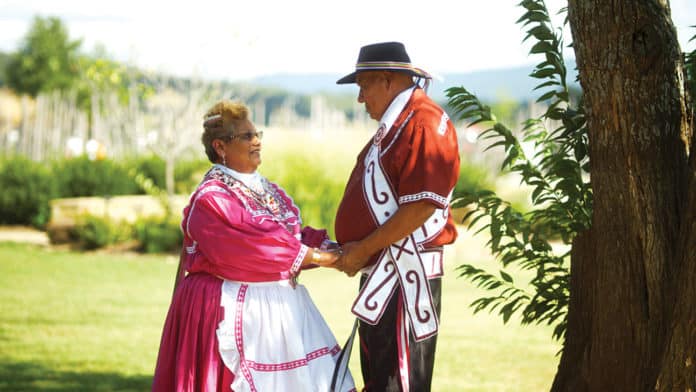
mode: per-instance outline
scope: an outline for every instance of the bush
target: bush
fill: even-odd
[[[133,237],[133,230],[132,225],[112,221],[108,218],[91,215],[84,215],[78,219],[78,223],[70,232],[72,240],[76,241],[82,249],[92,250],[127,241]]]
[[[49,201],[56,195],[56,185],[54,179],[49,170],[44,164],[35,162],[20,157],[9,160],[0,163],[0,219],[0,223],[20,225],[26,224],[41,228],[48,222],[50,216],[50,208]]]
[[[455,186],[452,199],[454,200],[467,194],[472,194],[484,189],[492,189],[493,185],[490,178],[490,174],[487,168],[483,166],[475,164],[465,159],[461,159],[459,177]]]
[[[192,160],[177,160],[174,169],[174,192],[178,194],[190,194],[196,187],[199,183],[203,175],[210,167],[211,163],[206,160],[198,159]],[[133,169],[138,173],[144,176],[152,181],[153,185],[160,189],[166,189],[165,168],[166,164],[163,159],[154,155],[145,157],[141,157],[126,163],[129,169]],[[148,192],[140,187],[140,193],[146,193]]]
[[[178,252],[181,248],[183,240],[183,234],[180,228],[180,220],[178,217],[171,216],[167,217],[149,217],[141,219],[135,223],[135,231],[136,239],[140,242],[142,251],[149,253]]]
[[[58,197],[73,197],[142,194],[134,180],[130,176],[125,166],[108,159],[100,160],[90,160],[85,156],[55,162],[53,171],[58,183]]]
[[[197,160],[192,160],[177,162],[175,169],[175,193],[180,194],[188,194],[192,193],[200,182],[203,176],[212,165],[207,159],[201,159]]]
[[[165,163],[163,159],[154,155],[138,158],[126,164],[130,168],[134,168],[136,172],[143,175],[151,180],[155,186],[162,189],[166,189],[165,170]]]

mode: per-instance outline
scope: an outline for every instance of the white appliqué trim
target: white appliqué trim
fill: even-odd
[[[299,270],[301,266],[303,260],[309,249],[309,247],[303,244],[302,244],[299,251],[297,256],[292,265],[290,271],[292,275],[295,275]]]
[[[399,199],[399,203],[400,205],[408,203],[425,199],[430,199],[436,202],[441,205],[445,208],[447,207],[449,203],[448,198],[439,195],[433,192],[420,192],[422,193],[401,196]]]
[[[444,135],[447,130],[447,123],[449,120],[449,116],[445,113],[443,112],[440,123],[437,130],[438,134],[443,135]]]

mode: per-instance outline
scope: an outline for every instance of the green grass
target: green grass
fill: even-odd
[[[0,242],[0,391],[149,391],[163,323],[169,303],[176,261],[174,256],[144,256],[127,254],[81,253]],[[550,388],[557,363],[558,343],[552,340],[550,328],[543,326],[520,326],[512,321],[505,326],[498,316],[485,313],[473,315],[468,305],[480,292],[465,281],[456,277],[455,266],[466,260],[480,260],[482,265],[492,265],[479,243],[463,233],[456,245],[448,250],[447,273],[443,283],[443,312],[433,386],[433,391],[544,391]],[[349,307],[356,292],[357,278],[349,279],[334,270],[310,270],[300,276],[341,344],[345,341],[352,323]],[[356,345],[351,362],[354,377],[361,387]]]
[[[66,252],[6,243],[0,246],[0,296],[3,300],[0,315],[0,390],[17,391],[39,390],[62,391],[144,391],[149,389],[161,329],[171,293],[172,272],[176,267],[174,257],[114,255]]]

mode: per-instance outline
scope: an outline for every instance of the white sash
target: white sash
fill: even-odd
[[[426,268],[419,248],[419,244],[439,233],[446,223],[447,210],[437,209],[427,221],[413,233],[383,250],[353,305],[352,312],[360,319],[374,326],[379,322],[387,305],[397,286],[401,288],[405,308],[412,327],[415,340],[420,341],[436,334],[438,330],[438,320],[432,301]],[[365,159],[365,174],[363,178],[363,190],[372,215],[378,225],[382,225],[398,210],[399,204],[395,193],[392,189],[381,165],[379,143],[373,143]],[[440,251],[439,267],[435,267],[435,256],[428,256],[428,272],[437,269],[441,276],[441,253]]]

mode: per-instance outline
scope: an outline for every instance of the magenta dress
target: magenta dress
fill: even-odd
[[[243,175],[216,164],[205,176],[184,210],[182,223],[185,251],[184,266],[187,273],[176,289],[164,326],[152,387],[152,391],[328,391],[335,362],[340,349],[333,335],[303,286],[295,282],[308,247],[317,247],[326,237],[326,231],[306,227],[302,229],[298,209],[282,189],[259,175]],[[352,380],[344,391],[354,390]]]

